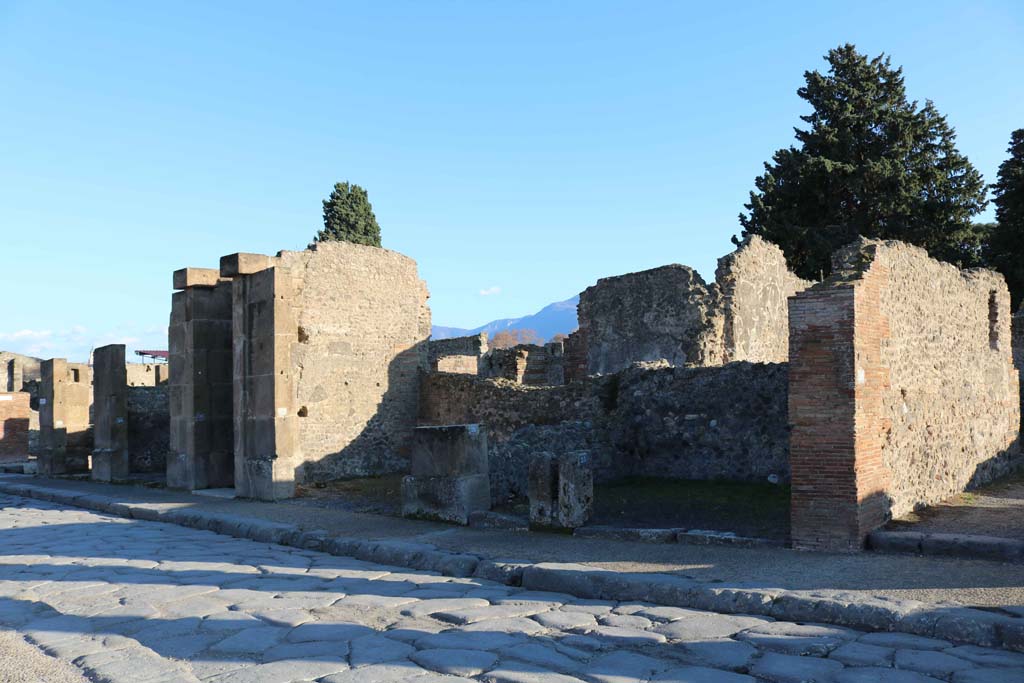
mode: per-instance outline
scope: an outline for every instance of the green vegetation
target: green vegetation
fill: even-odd
[[[357,185],[345,182],[335,184],[329,198],[323,201],[323,212],[324,228],[314,238],[314,242],[337,241],[345,241],[363,245],[381,247],[381,232],[365,189]]]
[[[980,174],[956,148],[954,131],[930,100],[922,106],[907,100],[902,68],[892,68],[889,57],[881,55],[870,60],[849,44],[830,50],[825,58],[830,67],[827,74],[809,70],[798,93],[814,110],[800,119],[809,126],[795,131],[799,145],[777,151],[756,181],[744,214],[740,216],[743,238],[756,234],[782,247],[793,270],[802,277],[816,279],[829,273],[831,252],[860,236],[901,240],[927,248],[932,256],[965,266],[981,265],[986,230],[972,225],[971,219],[986,207],[986,187]]]

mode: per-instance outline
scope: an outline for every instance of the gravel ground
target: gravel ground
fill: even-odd
[[[0,629],[0,679],[5,683],[87,683],[87,679],[73,666],[45,654],[32,644],[28,643],[22,635],[14,631]]]
[[[95,682],[264,682],[376,683],[407,681],[418,683],[666,683],[783,681],[963,683],[1024,681],[1024,654],[899,633],[866,633],[852,629],[631,602],[584,600],[563,594],[531,591],[473,578],[453,578],[220,535],[169,524],[126,519],[16,496],[0,495],[0,627],[16,630],[46,654],[75,667]],[[34,655],[11,649],[13,671],[30,672]],[[33,681],[62,673],[51,667]]]

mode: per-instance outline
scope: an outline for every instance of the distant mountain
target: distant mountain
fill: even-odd
[[[501,330],[524,329],[534,330],[543,340],[550,340],[556,333],[568,334],[577,328],[577,306],[579,299],[578,295],[564,301],[550,304],[534,314],[518,318],[508,318],[495,320],[476,328],[468,329],[440,326],[432,326],[432,338],[440,339],[477,334],[485,331],[490,337]]]

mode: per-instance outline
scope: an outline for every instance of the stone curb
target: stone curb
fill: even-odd
[[[871,597],[837,591],[794,591],[756,586],[722,587],[667,574],[615,572],[580,564],[536,563],[481,558],[475,555],[447,551],[425,543],[332,537],[323,531],[301,531],[298,527],[242,516],[183,508],[166,509],[165,504],[120,502],[112,497],[0,480],[0,492],[105,512],[116,516],[169,523],[252,540],[321,551],[376,563],[430,571],[453,577],[475,577],[529,589],[565,593],[586,599],[639,601],[725,613],[761,615],[787,621],[825,623],[873,631],[896,631],[986,647],[997,647],[1024,652],[1024,619],[968,607],[932,605],[916,601]]]
[[[879,531],[871,532],[868,538],[869,549],[886,552],[958,557],[969,559],[984,559],[1015,563],[1024,563],[1024,541],[1007,538],[967,534],[926,533],[909,531]]]

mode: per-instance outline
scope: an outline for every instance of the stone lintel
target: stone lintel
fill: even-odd
[[[173,276],[173,289],[178,290],[199,286],[204,287],[212,287],[216,285],[220,278],[220,271],[217,269],[187,267],[174,271]]]
[[[275,258],[267,255],[246,253],[233,253],[220,258],[220,277],[235,277],[252,274],[269,268],[274,264]]]

